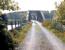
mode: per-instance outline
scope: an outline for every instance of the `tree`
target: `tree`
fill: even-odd
[[[57,7],[57,11],[58,19],[57,20],[61,23],[65,25],[65,0]]]
[[[18,10],[19,9],[18,4],[19,3],[16,3],[12,0],[0,0],[0,9],[5,10]]]

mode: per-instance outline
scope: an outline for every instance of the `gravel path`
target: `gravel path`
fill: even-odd
[[[52,34],[43,27],[42,26],[39,22],[34,22],[32,25],[32,27],[30,31],[29,30],[28,34],[23,43],[23,45],[19,44],[21,45],[15,50],[65,50],[61,42],[59,41],[61,40],[59,40]]]

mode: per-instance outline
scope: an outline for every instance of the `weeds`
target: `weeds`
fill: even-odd
[[[47,29],[55,34],[58,38],[62,40],[63,43],[65,43],[65,31],[62,31],[61,26],[59,30],[59,27],[55,24],[57,23],[53,23],[50,21],[44,21],[42,25],[47,28]],[[57,26],[57,27],[56,28],[56,26]]]

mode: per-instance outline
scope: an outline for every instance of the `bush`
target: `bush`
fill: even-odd
[[[43,25],[42,23],[43,26],[49,28],[50,29],[54,28],[53,27],[52,21],[48,20],[43,21]]]

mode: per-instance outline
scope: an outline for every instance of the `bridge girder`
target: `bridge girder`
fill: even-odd
[[[36,21],[42,22],[44,19],[45,21],[45,19],[44,15],[42,11],[29,11],[29,18],[28,16],[29,21],[34,20],[38,20]]]

